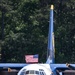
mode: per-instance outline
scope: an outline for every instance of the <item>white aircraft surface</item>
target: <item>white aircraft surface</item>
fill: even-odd
[[[28,65],[22,68],[18,73],[18,75],[52,75],[52,70],[51,72],[50,65],[48,64],[32,64]]]

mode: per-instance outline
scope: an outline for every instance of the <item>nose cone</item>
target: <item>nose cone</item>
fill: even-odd
[[[21,69],[18,73],[18,75],[49,75],[53,72],[51,70],[44,65],[42,64],[33,64],[26,66]]]

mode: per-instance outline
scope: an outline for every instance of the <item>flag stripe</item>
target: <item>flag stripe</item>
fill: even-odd
[[[38,62],[38,55],[25,55],[26,64],[27,63],[31,63]]]

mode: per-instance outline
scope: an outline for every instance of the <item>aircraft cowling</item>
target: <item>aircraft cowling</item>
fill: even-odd
[[[51,72],[50,65],[48,64],[30,64],[24,67],[19,71],[17,75],[48,75],[52,75],[52,70]],[[33,73],[33,71],[34,71],[34,72]],[[31,72],[31,73],[30,74],[30,72]],[[36,74],[36,73],[37,73],[38,74]]]

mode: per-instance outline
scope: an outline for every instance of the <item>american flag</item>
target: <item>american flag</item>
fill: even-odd
[[[38,61],[38,54],[34,55],[25,55],[26,64],[27,63],[37,63]]]

